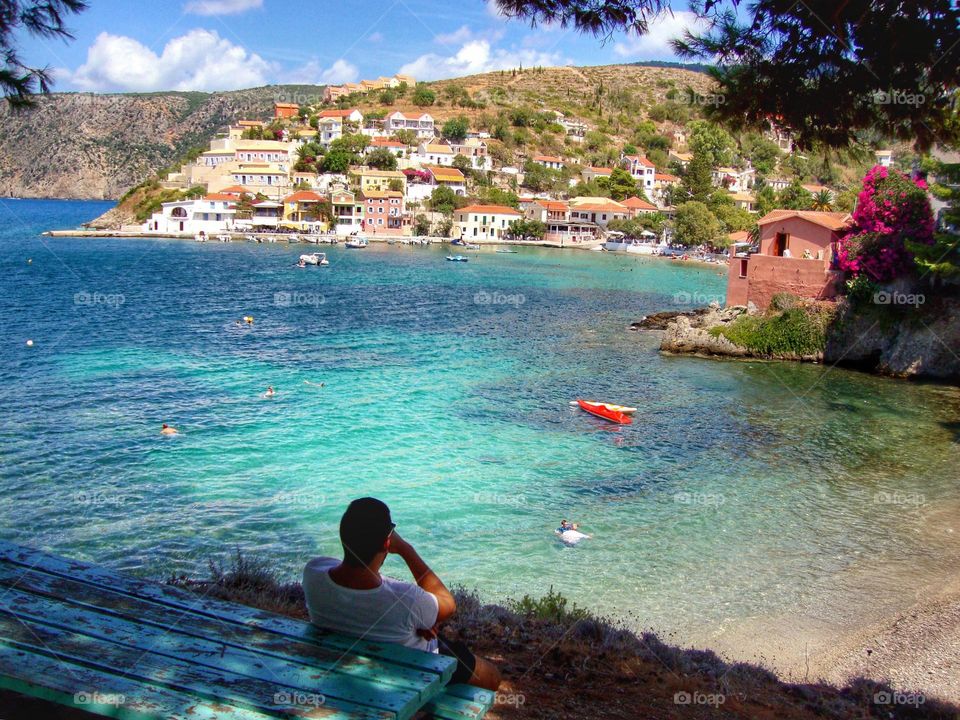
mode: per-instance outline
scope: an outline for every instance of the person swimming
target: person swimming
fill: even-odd
[[[572,528],[570,524],[566,519],[562,519],[559,527],[554,532],[561,535]]]
[[[172,427],[165,423],[162,424],[161,435],[177,435],[179,431],[175,428]]]
[[[571,523],[564,519],[559,527],[554,532],[564,544],[570,546],[574,546],[582,540],[591,538],[591,536],[580,531],[578,523]]]
[[[275,392],[272,386],[269,386],[265,392],[264,392],[263,396],[267,398],[273,397],[275,394]]]

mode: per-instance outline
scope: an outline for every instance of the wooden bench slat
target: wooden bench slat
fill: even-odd
[[[308,624],[279,615],[220,600],[202,597],[179,588],[143,580],[78,561],[68,560],[30,548],[0,541],[0,562],[5,562],[101,587],[120,593],[146,599],[188,612],[260,629],[307,643],[318,644],[369,657],[375,657],[396,664],[439,674],[444,685],[455,671],[455,661],[448,657],[419,651],[393,644],[362,640],[320,629]]]
[[[249,709],[201,699],[155,685],[122,678],[90,668],[61,661],[2,644],[0,639],[0,688],[92,713],[122,720],[269,720],[274,717]],[[102,697],[109,695],[123,696],[121,702],[115,703],[119,698]],[[86,699],[77,696],[79,692],[86,693]]]
[[[426,704],[423,708],[429,715],[437,720],[480,720],[493,704],[495,697],[494,693],[490,691],[464,684],[448,685],[445,692]]]
[[[187,693],[208,700],[225,702],[268,714],[280,715],[291,714],[291,708],[283,701],[303,690],[240,675],[226,670],[197,666],[192,663],[118,644],[109,644],[85,635],[11,615],[5,610],[0,610],[0,643],[50,658],[66,660],[69,664],[79,664],[109,673]],[[364,707],[329,707],[320,703],[319,707],[300,707],[301,715],[332,720],[356,720],[360,718],[395,720],[395,714]]]
[[[122,644],[142,652],[186,661],[195,666],[224,671],[308,693],[321,694],[326,698],[326,705],[334,707],[369,707],[394,713],[400,718],[410,717],[422,705],[419,692],[400,689],[370,677],[360,679],[347,675],[327,672],[325,668],[312,668],[304,664],[264,655],[210,640],[177,632],[175,624],[171,629],[136,622],[115,616],[105,615],[71,604],[53,601],[45,597],[9,588],[0,593],[0,613],[5,611],[21,619],[25,619],[99,639],[104,647],[111,643]]]
[[[166,629],[172,626],[180,633],[210,640],[238,649],[263,655],[265,663],[275,658],[309,666],[313,675],[318,671],[347,675],[416,694],[421,704],[442,691],[435,674],[389,664],[380,660],[368,658],[321,645],[304,643],[259,630],[198,615],[184,615],[182,611],[64,578],[0,562],[0,588],[10,587],[112,617],[124,618],[141,626]]]

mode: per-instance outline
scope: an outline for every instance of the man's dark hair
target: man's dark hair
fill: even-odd
[[[356,567],[366,567],[383,548],[384,542],[394,527],[388,506],[380,500],[370,497],[353,500],[343,515],[340,524],[340,537],[344,552],[344,564]]]

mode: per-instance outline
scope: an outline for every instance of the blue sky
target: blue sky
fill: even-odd
[[[674,59],[667,41],[693,21],[682,9],[653,23],[650,35],[640,38],[621,34],[604,41],[557,28],[532,28],[526,23],[499,17],[491,0],[388,0],[303,3],[290,0],[175,0],[167,2],[131,2],[127,0],[91,0],[89,9],[68,21],[76,40],[69,42],[20,37],[21,55],[28,63],[51,66],[55,70],[56,90],[113,91],[191,90],[229,89],[284,82],[337,83],[405,72],[426,80],[529,65],[593,65],[656,59]]]

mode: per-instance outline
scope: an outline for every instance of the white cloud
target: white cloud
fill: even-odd
[[[540,52],[531,49],[509,50],[502,48],[494,48],[488,40],[472,40],[463,44],[453,56],[442,56],[435,53],[424,54],[403,66],[399,72],[403,74],[410,74],[419,79],[430,80],[482,73],[519,67],[550,66],[573,64],[572,60],[562,57],[560,53],[552,52]]]
[[[258,55],[221,37],[214,31],[195,29],[168,42],[159,55],[135,39],[101,32],[88,50],[85,63],[68,75],[69,82],[78,89],[92,91],[217,90],[244,88],[267,84],[269,75],[277,69]]]
[[[670,45],[670,40],[682,37],[685,30],[701,31],[705,29],[705,22],[690,11],[677,11],[673,13],[665,13],[649,22],[649,32],[641,36],[631,34],[624,41],[618,42],[613,47],[614,53],[621,57],[640,60],[666,60],[677,59]]]
[[[327,68],[323,68],[319,61],[315,59],[308,62],[299,68],[289,73],[284,74],[283,82],[306,84],[338,84],[356,81],[360,75],[357,67],[344,59],[340,58]]]
[[[439,34],[434,37],[434,41],[442,45],[458,45],[473,39],[473,32],[467,25],[463,25],[452,33]]]
[[[486,0],[486,10],[488,15],[499,20],[504,20],[509,19],[500,10],[496,0]]]
[[[210,16],[230,15],[242,13],[252,9],[262,8],[263,0],[192,0],[184,6],[185,12],[199,15]]]

